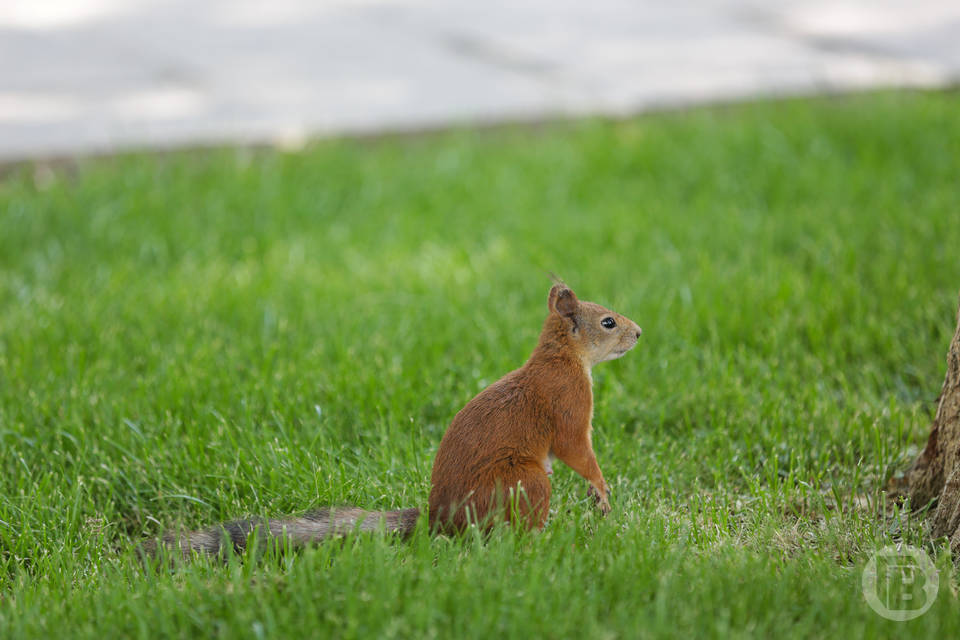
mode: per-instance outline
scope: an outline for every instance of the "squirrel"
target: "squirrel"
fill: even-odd
[[[526,363],[480,392],[456,414],[441,441],[433,464],[428,509],[430,529],[440,533],[460,533],[472,523],[487,527],[497,521],[512,521],[530,529],[542,529],[547,520],[551,488],[552,460],[560,459],[589,482],[588,492],[604,515],[610,511],[609,488],[598,465],[591,441],[593,402],[591,368],[601,362],[619,358],[636,345],[642,330],[632,320],[592,302],[580,301],[566,284],[557,283],[549,290],[547,315],[537,345]],[[387,531],[409,536],[421,515],[419,507],[381,512],[345,507],[313,511],[299,518],[239,520],[180,535],[172,531],[144,544],[144,550],[152,554],[161,546],[188,556],[195,551],[221,555],[228,545],[242,553],[252,532],[260,539],[286,539],[293,547],[356,531]]]

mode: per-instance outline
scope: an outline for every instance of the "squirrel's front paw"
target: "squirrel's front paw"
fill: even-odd
[[[602,515],[605,516],[610,513],[612,509],[608,499],[605,497],[599,501],[598,506]]]
[[[605,516],[611,511],[611,506],[605,491],[603,496],[594,486],[590,485],[588,489],[588,496],[593,498],[601,512],[601,514]]]

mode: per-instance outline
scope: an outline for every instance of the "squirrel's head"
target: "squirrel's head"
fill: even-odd
[[[636,345],[642,331],[638,325],[628,318],[592,302],[580,301],[571,289],[563,284],[556,284],[549,291],[548,305],[551,317],[556,316],[560,322],[561,329],[568,338],[570,343],[578,352],[587,367],[591,367],[600,362],[619,358]]]

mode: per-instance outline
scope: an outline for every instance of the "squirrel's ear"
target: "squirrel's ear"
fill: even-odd
[[[579,303],[577,298],[573,291],[564,285],[553,285],[550,291],[548,301],[548,307],[551,312],[555,312],[563,316],[571,316],[575,314]]]

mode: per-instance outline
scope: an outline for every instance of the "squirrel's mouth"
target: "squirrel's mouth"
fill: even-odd
[[[621,357],[631,350],[635,347],[637,343],[633,342],[635,343],[625,348],[618,348],[611,352],[611,358],[617,358]]]
[[[612,350],[604,357],[599,361],[607,361],[617,359],[623,356],[635,346],[635,344],[629,347],[623,348],[617,348]]]

